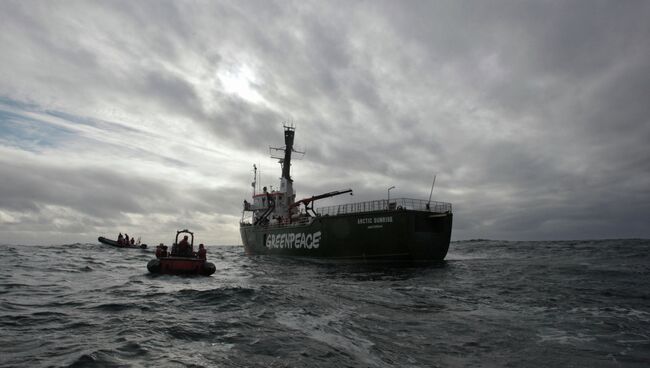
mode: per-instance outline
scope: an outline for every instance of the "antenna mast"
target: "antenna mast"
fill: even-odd
[[[433,188],[434,188],[436,177],[436,175],[434,175],[433,181],[430,193],[429,200],[427,206],[427,208],[429,208],[431,200]]]
[[[287,191],[293,194],[293,190],[291,187],[292,180],[290,174],[292,153],[304,154],[304,152],[296,151],[293,146],[295,130],[295,126],[291,125],[283,125],[284,129],[285,147],[269,147],[271,156],[273,158],[278,159],[282,169],[281,184],[281,191]]]
[[[251,183],[253,190],[253,198],[256,194],[256,190],[257,178],[257,168],[255,164],[253,164],[254,170],[254,179],[252,183]]]
[[[292,153],[304,154],[304,152],[297,151],[293,147],[295,128],[293,125],[283,125],[284,129],[285,147],[269,147],[270,149],[271,157],[277,159],[281,165],[282,171],[282,178],[291,181],[290,172]]]

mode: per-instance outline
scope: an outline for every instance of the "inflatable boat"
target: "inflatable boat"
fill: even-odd
[[[148,245],[144,244],[139,244],[133,245],[121,244],[114,240],[105,238],[103,237],[99,237],[98,240],[101,243],[113,246],[120,248],[131,248],[146,249]]]
[[[208,276],[213,274],[217,270],[214,264],[206,260],[206,252],[202,245],[198,252],[193,250],[194,234],[190,231],[186,229],[177,231],[175,241],[173,244],[171,253],[167,253],[167,246],[161,244],[156,247],[156,258],[149,261],[147,265],[149,272],[157,274],[188,275],[199,275]],[[189,234],[180,242],[178,241],[180,234]],[[191,241],[187,239],[191,235]]]

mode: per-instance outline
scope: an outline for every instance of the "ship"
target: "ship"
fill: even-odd
[[[240,229],[243,246],[247,255],[271,255],[366,262],[379,261],[439,261],[444,259],[448,251],[451,237],[453,215],[451,203],[419,199],[401,198],[389,198],[314,208],[315,202],[319,200],[345,194],[353,194],[351,189],[333,191],[296,200],[291,173],[292,153],[305,153],[294,150],[295,126],[284,124],[284,147],[276,148],[270,146],[271,157],[278,159],[282,172],[279,189],[269,190],[265,187],[260,191],[257,183],[257,167],[253,164],[254,170],[252,201],[244,200]]]

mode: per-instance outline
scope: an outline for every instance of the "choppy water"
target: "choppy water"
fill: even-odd
[[[82,244],[51,246],[0,246],[0,366],[80,366],[311,367],[409,367],[520,366],[643,367],[650,365],[650,240],[606,240],[574,242],[523,242],[471,241],[454,243],[445,262],[433,265],[388,265],[322,264],[282,258],[244,256],[241,247],[209,247],[209,259],[217,265],[217,272],[211,277],[152,276],[147,273],[146,263],[153,256],[151,251],[117,249],[102,245]]]

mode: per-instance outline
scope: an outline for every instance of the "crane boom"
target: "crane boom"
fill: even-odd
[[[302,199],[291,204],[289,207],[290,208],[298,207],[300,204],[304,204],[306,206],[310,204],[312,202],[316,200],[335,196],[342,194],[348,193],[352,193],[352,189],[348,189],[346,190],[338,191],[334,191],[314,196],[307,198]]]

